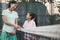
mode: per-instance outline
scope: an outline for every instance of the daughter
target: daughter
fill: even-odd
[[[26,16],[26,20],[27,19],[24,23],[23,27],[29,29],[29,28],[33,28],[36,27],[35,21],[33,20],[35,17],[35,16],[32,12],[28,12]],[[35,39],[34,35],[27,33],[25,33],[24,36],[24,40],[35,40]]]

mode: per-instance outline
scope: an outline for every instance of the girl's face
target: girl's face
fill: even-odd
[[[31,20],[31,17],[29,13],[27,13],[26,18],[27,20]]]

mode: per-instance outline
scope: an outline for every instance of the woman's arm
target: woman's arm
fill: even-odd
[[[19,25],[18,24],[18,18],[15,19],[15,24]]]
[[[15,26],[15,24],[13,24],[7,21],[6,16],[3,15],[2,18],[4,23],[9,26]]]
[[[18,18],[16,18],[15,21],[15,23],[18,27],[19,29],[20,27],[18,24]]]

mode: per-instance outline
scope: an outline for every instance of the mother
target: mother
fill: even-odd
[[[15,1],[10,1],[8,5],[8,8],[5,10],[3,10],[2,15],[3,23],[4,23],[1,36],[1,40],[17,40],[16,35],[16,29],[20,28],[19,27],[17,17],[18,19],[18,15],[16,11],[14,11],[17,7],[17,2]]]

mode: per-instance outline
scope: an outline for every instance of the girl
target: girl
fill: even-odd
[[[16,29],[20,28],[19,27],[17,17],[18,19],[18,15],[16,11],[13,10],[15,10],[17,6],[17,2],[15,1],[10,1],[8,7],[8,9],[4,10],[3,9],[2,15],[3,23],[4,23],[1,36],[1,40],[17,40],[16,35]]]
[[[37,26],[36,25],[34,19],[35,15],[31,12],[28,12],[26,16],[26,20],[27,19],[24,23],[23,27],[29,29],[29,28],[33,28]],[[34,35],[26,33],[24,35],[24,40],[35,40],[35,39]]]

